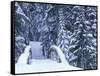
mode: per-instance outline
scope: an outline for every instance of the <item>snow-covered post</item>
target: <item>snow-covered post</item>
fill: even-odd
[[[55,50],[57,53],[61,61],[61,63],[68,65],[66,64],[70,65],[69,64],[66,59],[64,54],[60,48],[54,45],[53,45],[49,48]]]
[[[22,53],[18,60],[17,64],[27,64],[27,63],[30,53],[31,46],[27,45],[29,46],[26,46],[26,47],[23,54]]]

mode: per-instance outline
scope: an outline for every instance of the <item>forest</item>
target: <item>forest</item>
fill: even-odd
[[[95,6],[71,5],[63,4],[59,4],[41,3],[32,3],[16,2],[15,5],[15,45],[15,63],[17,63],[19,57],[24,50],[25,46],[29,45],[30,41],[34,41],[41,42],[43,54],[46,57],[48,57],[48,52],[49,48],[53,45],[60,47],[64,54],[66,58],[70,65],[77,67],[79,67],[85,69],[97,69],[97,7]]]

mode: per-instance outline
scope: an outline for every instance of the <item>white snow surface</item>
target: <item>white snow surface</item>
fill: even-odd
[[[60,58],[62,63],[67,64],[68,64],[68,63],[65,58],[65,56],[60,48],[54,45],[53,45],[49,48],[55,49],[57,52]]]
[[[93,37],[91,33],[90,33],[86,35],[89,37]]]
[[[88,21],[83,22],[86,24],[92,24]]]
[[[63,71],[67,70],[65,71],[70,70],[82,70],[82,69],[68,65],[66,65],[62,63],[58,63],[55,61],[53,61],[49,59],[33,59],[32,62],[32,64],[30,65],[25,64],[27,65],[20,65],[16,64],[15,71],[17,73],[30,73],[41,72],[45,72],[58,71]]]
[[[62,71],[75,70],[81,70],[83,69],[79,68],[69,65],[65,58],[64,54],[62,52],[59,47],[58,47],[54,45],[49,48],[51,48],[56,49],[58,53],[58,54],[60,57],[62,62],[60,63],[57,62],[49,59],[43,58],[37,58],[36,56],[37,56],[41,57],[42,53],[41,55],[41,49],[42,49],[40,44],[42,43],[39,42],[31,42],[29,46],[26,47],[24,52],[20,57],[17,64],[15,64],[15,72],[16,74],[23,73],[29,73],[44,72],[58,71]],[[29,55],[29,51],[31,48],[35,56],[33,56],[34,57],[36,58],[34,58],[31,60],[31,64],[27,64],[27,59]],[[37,53],[39,53],[39,55],[37,55]],[[35,55],[35,52],[36,54],[36,55]]]
[[[22,54],[21,55],[18,60],[17,64],[26,65],[27,64],[27,60],[29,55],[29,52],[31,48],[31,46],[26,46],[24,53]]]
[[[15,39],[16,41],[21,40],[25,40],[23,37],[19,36],[17,37],[15,37]]]

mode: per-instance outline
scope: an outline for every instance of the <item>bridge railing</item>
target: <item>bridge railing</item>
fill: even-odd
[[[59,47],[57,47],[56,45],[52,45],[49,50],[49,52],[48,52],[48,58],[50,58],[51,57],[51,59],[53,58],[51,56],[56,57],[54,58],[55,61],[56,59],[60,59],[60,61],[57,60],[58,62],[65,63],[65,64],[68,64],[67,60],[66,60],[64,53],[62,51]],[[54,53],[52,54],[52,52]],[[55,55],[55,56],[52,55]],[[57,56],[57,57],[56,56]]]

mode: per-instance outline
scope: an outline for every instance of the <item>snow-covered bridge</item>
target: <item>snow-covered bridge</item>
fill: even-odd
[[[15,67],[15,72],[18,73],[29,73],[40,72],[44,72],[57,71],[72,70],[83,70],[80,68],[74,67],[68,64],[68,62],[67,62],[63,53],[59,47],[55,46],[56,45],[51,46],[49,51],[53,51],[53,50],[55,51],[51,53],[51,56],[53,57],[49,57],[49,59],[45,58],[42,53],[42,47],[40,42],[30,42],[30,45],[28,46],[26,46],[24,53],[21,55],[18,61],[18,62]],[[55,58],[57,58],[52,55],[54,55],[54,52],[56,52],[58,56],[57,56],[59,60],[60,58],[60,62],[55,61]],[[30,55],[30,48],[32,52],[31,51],[32,56],[30,60],[29,59]],[[31,64],[27,64],[27,63],[28,59],[30,63]]]

